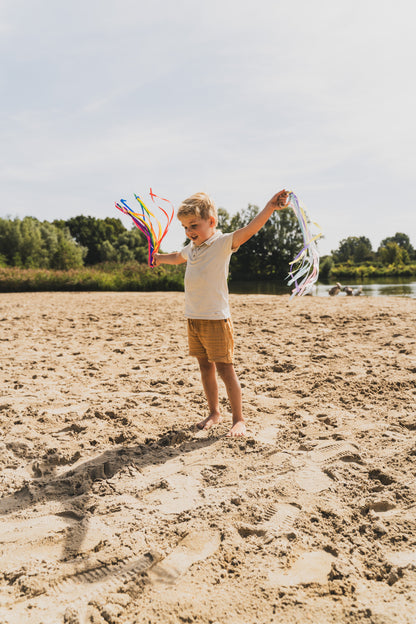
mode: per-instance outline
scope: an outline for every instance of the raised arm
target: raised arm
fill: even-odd
[[[187,262],[180,252],[173,252],[175,253],[166,254],[154,253],[153,258],[154,266],[158,266],[162,264],[178,265]]]
[[[233,237],[233,241],[232,248],[236,249],[246,242],[264,226],[275,210],[280,210],[286,207],[289,194],[287,190],[282,190],[272,197],[261,212],[246,226],[234,232]]]

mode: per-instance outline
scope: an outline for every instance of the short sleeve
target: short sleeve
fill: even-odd
[[[228,254],[230,255],[235,252],[238,251],[239,247],[233,249],[232,245],[233,243],[233,238],[234,232],[232,232],[223,235],[224,242],[225,244],[225,248]]]
[[[235,248],[232,247],[232,244],[234,232],[232,233],[231,234],[231,253],[235,253],[239,250],[240,246],[238,246]]]
[[[184,247],[180,252],[180,253],[185,260],[188,260],[189,253],[191,245],[191,243],[190,243]]]

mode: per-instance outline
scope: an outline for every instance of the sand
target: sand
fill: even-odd
[[[289,303],[287,296],[231,296],[236,338],[236,369],[241,381],[249,435],[241,440],[225,438],[231,419],[223,386],[220,395],[225,420],[210,432],[198,432],[191,426],[207,414],[195,360],[187,355],[182,293],[36,293],[0,295],[0,424],[0,620],[1,624],[153,623],[260,624],[274,622],[294,623],[413,624],[416,620],[416,300],[401,298],[301,298]]]

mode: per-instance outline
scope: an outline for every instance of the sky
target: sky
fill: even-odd
[[[33,216],[41,220],[65,219],[82,214],[101,218],[118,216],[129,229],[132,223],[115,209],[114,201],[132,199],[135,192],[146,201],[150,187],[178,207],[181,201],[198,190],[209,193],[217,205],[232,214],[253,204],[262,208],[273,194],[284,187],[295,192],[311,220],[318,223],[324,235],[319,244],[321,254],[331,253],[346,236],[367,236],[376,250],[382,239],[404,231],[416,247],[416,82],[414,78],[416,54],[413,0],[312,0],[151,0],[0,0],[0,217]],[[184,241],[183,229],[175,219],[165,240],[164,251],[178,250]]]

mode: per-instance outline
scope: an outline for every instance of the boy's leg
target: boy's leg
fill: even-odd
[[[242,397],[240,384],[232,363],[225,363],[217,362],[216,365],[217,370],[225,385],[227,393],[231,406],[233,421],[233,426],[227,435],[232,437],[239,436],[244,436],[246,432],[246,428],[244,418],[242,412]]]
[[[210,413],[208,417],[196,425],[200,429],[208,429],[219,422],[221,418],[220,413],[219,404],[218,385],[216,375],[216,369],[215,364],[204,357],[197,357],[200,369],[202,382],[207,400]]]

